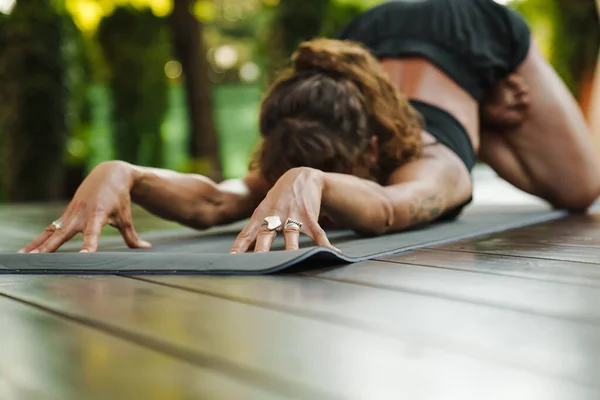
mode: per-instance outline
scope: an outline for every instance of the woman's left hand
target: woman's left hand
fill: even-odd
[[[265,217],[278,217],[281,221],[281,229],[284,235],[286,250],[299,250],[299,237],[302,232],[313,239],[317,245],[342,253],[330,243],[325,232],[318,223],[324,184],[324,172],[310,168],[303,167],[292,169],[285,173],[277,182],[254,212],[250,221],[238,236],[232,248],[231,253],[243,253],[247,251],[253,242],[255,242],[255,252],[269,252],[277,235],[277,231],[269,231],[265,223]],[[301,227],[294,223],[285,224],[289,219],[301,223]]]

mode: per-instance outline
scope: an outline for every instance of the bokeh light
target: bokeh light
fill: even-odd
[[[172,79],[176,79],[180,77],[182,73],[182,68],[181,64],[177,61],[175,60],[171,60],[166,63],[164,68],[165,74],[168,78]]]
[[[257,80],[260,76],[260,68],[256,63],[252,62],[246,62],[241,66],[239,73],[240,79],[245,82],[253,82]]]
[[[224,45],[215,49],[214,54],[214,59],[215,63],[219,68],[224,69],[229,69],[236,65],[239,59],[239,55],[237,49],[230,45]]]
[[[16,2],[16,0],[0,0],[0,12],[2,13],[9,14],[14,6]]]

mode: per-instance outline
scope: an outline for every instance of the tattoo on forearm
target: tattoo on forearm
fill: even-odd
[[[453,193],[457,183],[456,179],[452,175],[439,177],[437,187],[441,189],[436,193],[426,197],[420,196],[415,196],[409,205],[410,221],[411,225],[417,225],[435,220],[441,216],[447,209],[449,203],[453,197]]]
[[[410,221],[411,225],[421,224],[422,223],[431,221],[439,217],[441,214],[446,202],[445,196],[442,194],[435,194],[425,198],[419,197],[414,197],[409,207],[410,217],[411,217]]]

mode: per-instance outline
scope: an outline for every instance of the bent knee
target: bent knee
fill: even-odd
[[[573,182],[573,187],[564,190],[560,193],[555,195],[552,202],[555,207],[559,208],[566,209],[572,212],[585,212],[600,198],[600,176],[590,179]]]

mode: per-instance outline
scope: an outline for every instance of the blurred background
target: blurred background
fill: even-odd
[[[102,160],[119,159],[138,164],[204,174],[214,179],[240,177],[245,173],[251,153],[257,142],[257,114],[262,92],[299,42],[317,36],[333,35],[354,16],[382,0],[0,0],[0,202],[38,202],[69,199],[89,171]],[[598,59],[600,29],[595,0],[515,0],[501,2],[520,11],[529,22],[540,46],[578,99],[588,119],[592,124],[595,93],[600,82],[594,80]]]

